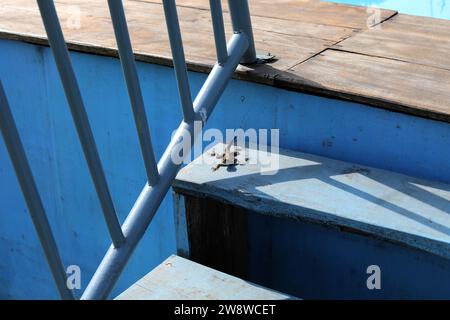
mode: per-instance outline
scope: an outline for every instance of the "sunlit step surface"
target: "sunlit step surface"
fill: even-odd
[[[211,157],[207,152],[204,159],[200,157],[180,171],[174,183],[174,188],[178,192],[211,197],[250,210],[268,215],[304,220],[324,225],[332,225],[360,232],[429,252],[450,260],[450,185],[416,178],[397,173],[304,153],[281,149],[276,157],[268,158],[263,151],[248,149],[249,158],[246,164],[233,167],[221,167],[217,170],[212,170]],[[223,145],[216,148],[222,149]]]
[[[173,255],[145,276],[116,298],[118,300],[277,300],[294,299],[287,295],[267,289],[188,260],[174,255]]]

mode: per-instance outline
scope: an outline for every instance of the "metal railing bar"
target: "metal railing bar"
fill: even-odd
[[[171,155],[176,154],[182,146],[179,142],[188,131],[193,138],[191,144],[195,141],[198,131],[194,129],[195,123],[182,121],[171,141],[158,164],[160,175],[160,182],[154,187],[145,185],[124,223],[123,228],[127,241],[121,248],[110,247],[83,294],[81,299],[103,299],[107,298],[136,246],[144,234],[164,197],[169,189],[181,165],[173,162]],[[203,121],[206,122],[232,76],[242,56],[246,51],[249,45],[247,36],[243,34],[234,34],[230,40],[228,47],[229,57],[224,65],[216,64],[204,84],[194,101],[195,111],[204,115]],[[189,154],[189,149],[187,152],[182,154]]]
[[[68,289],[66,282],[67,280],[64,266],[61,260],[55,240],[33,177],[21,140],[2,85],[0,80],[0,128],[18,180],[36,231],[58,290],[62,299],[75,299],[72,291]]]
[[[226,40],[224,25],[222,9],[221,0],[210,0],[210,6],[212,22],[214,34],[216,50],[217,60],[219,64],[225,63],[228,57],[227,47]]]
[[[122,1],[123,0],[108,0],[108,4],[118,47],[119,54],[124,76],[125,78],[134,118],[146,171],[148,181],[150,185],[155,185],[159,179],[159,175],[152,145],[148,123],[144,103],[132,48]]]
[[[74,72],[54,4],[52,0],[37,0],[42,19],[47,33],[48,39],[64,89],[65,93],[83,150],[88,166],[103,212],[106,223],[114,246],[117,247],[124,243],[125,239],[115,211],[95,142]]]
[[[244,64],[249,64],[253,63],[257,61],[256,51],[254,41],[251,19],[249,7],[248,0],[228,0],[230,14],[233,28],[234,32],[241,32],[245,34],[248,38],[249,46],[246,52],[242,58],[240,62]]]
[[[164,13],[169,36],[169,40],[172,53],[173,61],[177,82],[180,100],[183,112],[183,117],[185,122],[190,122],[194,120],[194,115],[193,104],[190,89],[185,58],[181,34],[175,0],[163,0]]]

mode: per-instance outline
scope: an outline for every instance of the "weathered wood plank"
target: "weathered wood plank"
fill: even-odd
[[[311,0],[279,0],[275,1],[269,0],[249,0],[252,16],[267,17],[275,18],[279,20],[289,20],[292,26],[292,21],[299,22],[308,22],[323,25],[360,29],[365,29],[374,25],[374,21],[370,19],[371,14],[365,7],[345,5],[323,1]],[[207,10],[209,7],[208,0],[177,0],[177,5],[182,6],[200,8]],[[380,11],[380,17],[381,21],[388,19],[397,12],[384,9]],[[228,9],[226,0],[221,0],[224,10]],[[161,0],[138,0],[155,3],[161,3]]]
[[[407,15],[399,15],[382,24],[379,28],[375,28],[360,33],[343,41],[336,46],[342,50],[375,56],[394,59],[450,70],[450,26],[449,20],[432,19]]]
[[[233,170],[220,169],[216,171],[211,171],[211,164],[199,158],[181,170],[173,185],[176,192],[203,195],[253,211],[274,216],[307,221],[324,225],[330,225],[360,233],[368,234],[384,240],[391,241],[450,259],[450,185],[428,181],[392,172],[287,150],[280,150],[279,155],[278,170],[273,170],[272,176],[266,167],[265,174],[261,174],[263,167],[256,160],[263,156],[260,151],[250,153],[249,165],[238,166]],[[276,162],[272,162],[274,169]],[[276,161],[274,156],[271,161]]]
[[[277,81],[317,93],[339,97],[368,104],[375,104],[391,110],[404,112],[420,116],[439,120],[450,121],[450,72],[446,70],[383,58],[379,58],[346,52],[332,50],[328,50],[315,58],[293,68],[288,72],[277,77]]]
[[[310,57],[352,34],[354,30],[350,28],[336,27],[303,22],[293,26],[291,21],[276,20],[272,18],[256,17],[254,23],[256,45],[261,52],[271,52],[280,59],[271,65],[272,75]],[[117,56],[116,45],[107,5],[104,1],[95,1],[79,0],[75,1],[57,0],[56,4],[66,39],[70,49]],[[124,2],[133,47],[138,59],[148,62],[171,64],[171,55],[162,7],[157,3],[128,0]],[[178,9],[187,62],[191,70],[204,72],[209,71],[215,61],[215,53],[210,13],[206,10],[182,6]],[[0,35],[5,38],[10,38],[45,44],[45,34],[36,3],[28,0],[5,0],[0,7]],[[67,22],[75,4],[81,12],[80,28],[72,28]],[[263,72],[246,68],[242,72],[242,76],[260,77],[263,82],[267,82],[267,68],[262,67]],[[224,15],[228,38],[231,34],[231,23],[228,15]],[[25,16],[28,23],[23,23]]]
[[[212,269],[180,257],[175,256],[171,256],[156,268],[116,298],[118,300],[279,300],[294,299],[293,297],[261,287],[240,279]]]

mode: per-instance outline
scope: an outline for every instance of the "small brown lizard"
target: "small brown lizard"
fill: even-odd
[[[212,156],[216,156],[216,158],[222,160],[216,164],[212,167],[212,170],[215,171],[219,169],[221,167],[231,166],[239,164],[242,165],[236,157],[239,153],[235,148],[232,152],[230,147],[234,146],[236,139],[236,137],[232,138],[227,144],[223,153],[218,154],[213,150],[211,153]]]

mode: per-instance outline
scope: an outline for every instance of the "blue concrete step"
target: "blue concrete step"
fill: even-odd
[[[253,284],[180,257],[173,255],[117,297],[116,300],[278,300],[293,299],[291,296],[270,290]]]
[[[249,159],[245,164],[213,170],[215,158],[208,152],[181,170],[174,183],[174,201],[178,254],[204,264],[267,287],[306,299],[405,299],[450,299],[450,192],[450,185],[409,176],[398,173],[289,150],[280,150],[277,156],[272,156],[272,168],[254,160],[264,159],[264,152],[251,148],[240,152],[239,158],[249,152]],[[379,270],[381,282],[380,289],[369,284],[373,270]]]
[[[205,153],[205,162],[201,157],[195,160],[179,173],[174,183],[175,189],[206,195],[246,208],[271,215],[281,215],[299,219],[304,219],[321,224],[329,224],[369,233],[381,238],[398,242],[450,259],[450,185],[416,178],[397,173],[289,150],[280,150],[277,156],[278,166],[272,168],[253,161],[267,156],[255,149],[250,149],[248,164],[229,168],[223,167],[213,171],[209,152]],[[220,145],[215,149],[224,149]]]

